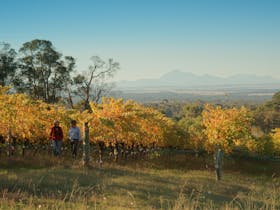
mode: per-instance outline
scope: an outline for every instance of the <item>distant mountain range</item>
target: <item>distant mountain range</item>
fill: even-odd
[[[122,81],[117,83],[117,88],[121,89],[130,88],[161,88],[168,87],[189,88],[215,86],[241,86],[264,85],[271,85],[275,84],[278,88],[280,85],[280,80],[267,76],[259,76],[247,74],[240,74],[224,78],[211,75],[201,75],[203,76],[192,74],[194,73],[185,72],[178,70],[174,70],[163,75],[157,79],[141,79],[133,81]]]

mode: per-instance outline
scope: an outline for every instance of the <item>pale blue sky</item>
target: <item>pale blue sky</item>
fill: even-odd
[[[142,78],[152,78],[159,77],[166,72],[177,69],[198,74],[211,74],[219,76],[226,76],[243,73],[261,75],[268,75],[279,78],[280,62],[280,1],[276,0],[98,0],[0,0],[0,41],[9,42],[16,50],[25,42],[34,39],[46,39],[52,41],[57,50],[66,55],[71,55],[77,58],[77,70],[85,70],[90,62],[89,58],[94,55],[98,55],[103,58],[111,57],[121,63],[121,69],[116,76],[117,80],[127,79],[132,80]]]

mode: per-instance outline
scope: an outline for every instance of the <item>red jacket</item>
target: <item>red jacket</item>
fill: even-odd
[[[52,127],[50,135],[50,140],[62,140],[63,138],[63,132],[61,127],[59,126],[55,126],[53,127]]]

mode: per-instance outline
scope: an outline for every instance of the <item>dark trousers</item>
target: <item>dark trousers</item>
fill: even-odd
[[[72,156],[75,158],[77,157],[78,145],[79,141],[77,140],[73,140],[75,141],[71,141]]]
[[[53,140],[53,153],[55,156],[59,156],[61,153],[62,141],[60,140]]]
[[[217,181],[221,180],[221,168],[219,167],[220,168],[216,168],[216,180],[219,180]]]

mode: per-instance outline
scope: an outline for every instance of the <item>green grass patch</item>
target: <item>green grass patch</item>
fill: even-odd
[[[0,209],[280,209],[280,181],[278,168],[267,164],[263,166],[269,169],[263,170],[259,164],[253,162],[244,169],[242,163],[240,168],[236,167],[239,160],[226,159],[224,167],[222,182],[215,181],[215,174],[209,158],[199,158],[183,156],[163,156],[150,160],[138,160],[123,161],[116,163],[106,163],[101,166],[96,164],[92,169],[83,169],[80,162],[67,159],[57,159],[43,156],[35,159],[6,158],[1,160],[0,175],[1,190],[0,194]],[[249,168],[256,166],[255,171]]]

